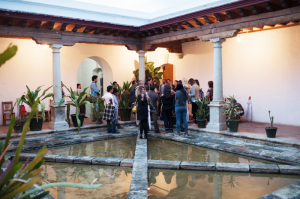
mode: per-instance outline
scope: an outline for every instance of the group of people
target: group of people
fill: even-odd
[[[149,77],[146,82],[140,81],[136,82],[135,80],[131,82],[132,86],[134,87],[129,94],[130,98],[130,104],[136,104],[137,108],[137,113],[136,115],[137,123],[140,127],[140,137],[142,140],[144,132],[144,137],[146,140],[148,131],[151,127],[151,120],[153,120],[154,128],[155,133],[160,133],[157,121],[158,115],[164,122],[165,132],[173,132],[173,124],[172,120],[173,115],[176,115],[176,125],[177,127],[175,135],[179,136],[180,132],[184,132],[184,135],[188,135],[188,129],[189,115],[188,104],[191,104],[193,118],[192,122],[196,125],[196,113],[198,109],[196,102],[197,100],[201,101],[205,94],[200,87],[199,80],[191,78],[187,81],[184,77],[182,80],[175,80],[173,85],[170,79],[163,79],[160,87],[157,81]],[[107,129],[108,133],[119,133],[116,128],[124,128],[119,124],[118,117],[118,108],[119,104],[118,95],[117,82],[114,82],[112,86],[107,86],[107,92],[101,98],[106,104],[102,120],[107,120]],[[100,97],[100,92],[96,84],[98,80],[98,76],[92,76],[92,83],[90,87],[92,97],[96,98]],[[212,101],[213,99],[213,82],[209,80],[208,84],[209,88],[206,94],[207,98]]]

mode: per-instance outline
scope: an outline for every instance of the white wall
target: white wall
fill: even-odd
[[[37,45],[33,40],[22,39],[0,38],[0,52],[4,51],[10,43],[18,46],[18,50],[17,54],[0,68],[0,103],[4,101],[13,101],[14,104],[16,98],[21,96],[26,90],[26,84],[33,90],[41,85],[45,85],[44,88],[53,85],[52,58],[52,51],[47,45]],[[77,71],[80,64],[87,58],[91,58],[97,62],[102,68],[104,76],[104,93],[106,88],[112,81],[117,80],[118,82],[129,81],[133,78],[134,63],[138,58],[138,54],[134,51],[128,51],[126,47],[122,46],[115,46],[91,44],[85,44],[79,43],[71,47],[63,47],[61,50],[61,75],[62,80],[66,86],[71,87],[76,91],[77,79]],[[49,109],[49,100],[46,100],[46,109]],[[0,113],[2,114],[2,107],[0,107]],[[2,117],[0,120],[0,125],[2,125]],[[29,111],[30,110],[27,106],[25,110]],[[19,113],[16,109],[15,112]]]
[[[238,100],[245,108],[248,97],[252,96],[253,110],[253,121],[262,122],[269,122],[268,111],[269,109],[275,117],[274,123],[294,125],[300,126],[300,94],[299,90],[300,80],[300,46],[300,27],[294,27],[272,30],[254,33],[243,34],[239,43],[236,38],[227,39],[223,46],[223,70],[224,96],[233,95],[238,96]],[[34,89],[40,85],[52,86],[52,52],[50,48],[35,44],[33,40],[0,38],[0,53],[11,43],[18,45],[19,49],[15,57],[10,60],[0,68],[0,101],[13,101],[25,91],[25,84]],[[133,51],[128,51],[124,46],[115,46],[79,43],[72,47],[62,47],[61,52],[61,67],[62,79],[65,84],[76,89],[78,66],[87,58],[91,58],[97,62],[103,70],[104,80],[104,93],[108,84],[115,80],[120,83],[124,81],[131,81],[136,63],[139,55]],[[195,78],[200,81],[200,86],[205,92],[208,88],[207,82],[213,79],[213,43],[196,41],[183,44],[184,59],[178,59],[176,55],[170,53],[169,62],[174,64],[174,79]],[[164,64],[164,55],[168,54],[168,50],[159,48],[154,52],[145,53],[149,61],[153,61],[157,67]],[[48,99],[45,107],[49,107]]]
[[[300,126],[300,77],[300,26],[286,28],[245,34],[241,34],[241,42],[234,38],[228,39],[223,44],[223,86],[224,96],[233,95],[237,96],[240,103],[246,108],[246,104],[249,96],[252,96],[253,112],[253,121],[262,122],[269,122],[268,110],[271,110],[271,115],[275,116],[274,123],[294,125]],[[183,43],[184,59],[178,60],[172,55],[169,63],[174,63],[176,70],[176,79],[181,79],[182,77],[191,78],[189,77],[197,78],[200,82],[200,86],[205,91],[208,89],[207,82],[213,79],[213,44],[209,42],[194,41],[194,42]]]

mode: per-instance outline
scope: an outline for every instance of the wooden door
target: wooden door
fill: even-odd
[[[166,79],[170,79],[173,85],[173,64],[164,64],[163,67],[163,78]]]

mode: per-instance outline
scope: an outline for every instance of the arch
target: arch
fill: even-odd
[[[93,57],[88,57],[91,59],[95,61],[99,64],[102,69],[103,75],[103,90],[105,94],[106,91],[106,87],[110,85],[110,82],[113,82],[113,73],[111,67],[108,62],[104,59],[100,57],[96,56],[91,56]]]

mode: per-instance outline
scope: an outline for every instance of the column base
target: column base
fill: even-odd
[[[225,120],[225,117],[223,113],[224,113],[225,109],[223,106],[224,106],[224,102],[222,101],[214,101],[209,104],[210,110],[210,122],[208,123],[206,128],[207,130],[220,131],[226,130],[227,128]]]
[[[51,121],[49,125],[49,128],[55,130],[65,130],[69,129],[69,125],[68,124],[65,120],[65,106],[59,106],[61,107],[55,106],[50,106],[51,112]]]

